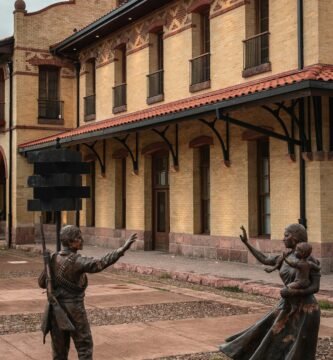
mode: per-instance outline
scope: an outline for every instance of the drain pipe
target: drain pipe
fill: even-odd
[[[299,175],[300,185],[300,214],[299,223],[307,227],[306,212],[306,176],[305,161],[302,156],[302,152],[305,151],[305,146],[303,136],[301,136],[302,127],[304,130],[304,113],[305,109],[304,98],[299,100],[299,120],[300,134],[302,141],[300,148],[299,155],[299,169],[300,177]],[[304,68],[304,16],[303,0],[297,0],[297,24],[298,46],[298,69],[301,70]]]
[[[76,118],[76,127],[78,128],[80,125],[80,73],[81,65],[79,61],[77,61],[76,63],[75,61],[76,75],[76,113],[77,111]],[[76,219],[75,219],[77,228],[78,227],[80,227],[80,212],[78,209],[76,212]],[[79,153],[80,149],[80,145],[78,145],[77,144],[76,149]]]
[[[298,69],[301,70],[304,68],[304,18],[303,20],[304,13],[303,4],[303,0],[297,0],[297,22],[298,42]]]
[[[7,245],[9,249],[12,245],[12,207],[13,209],[12,203],[13,199],[12,198],[12,186],[13,168],[12,163],[13,165],[13,156],[12,152],[13,146],[13,133],[12,135],[13,129],[13,62],[9,61],[8,63],[10,87],[9,94],[9,165],[8,180],[9,184],[8,185],[9,189],[8,210],[8,241]]]

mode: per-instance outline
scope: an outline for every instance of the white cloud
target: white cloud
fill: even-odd
[[[15,0],[0,0],[0,38],[8,37],[13,35],[13,16],[14,6]],[[60,2],[62,0],[25,0],[26,6],[26,11],[31,12],[36,11],[45,7],[53,3]]]

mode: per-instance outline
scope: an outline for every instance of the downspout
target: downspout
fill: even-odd
[[[302,156],[302,153],[305,149],[304,139],[299,152],[300,180],[300,214],[299,223],[307,227],[306,214],[306,182],[305,161]],[[304,17],[303,0],[297,0],[297,23],[298,45],[298,69],[301,70],[304,68]],[[304,129],[304,97],[299,102],[299,117],[300,135],[303,127]]]
[[[81,66],[79,61],[77,61],[76,63],[75,61],[76,75],[76,127],[78,128],[80,125],[80,72]],[[76,212],[76,226],[79,227],[80,227],[80,212],[78,209]],[[76,148],[77,151],[80,151],[80,145],[77,145]]]
[[[8,174],[9,180],[8,178],[9,185],[8,183],[9,188],[8,211],[8,243],[7,245],[9,249],[12,245],[12,207],[13,209],[12,203],[13,199],[12,198],[12,188],[13,166],[12,167],[13,160],[13,156],[12,152],[13,146],[13,61],[8,62],[10,86],[9,93],[9,170]]]
[[[303,6],[303,0],[297,0],[297,22],[298,42],[298,69],[301,70],[304,68],[304,21],[303,17],[304,13]]]

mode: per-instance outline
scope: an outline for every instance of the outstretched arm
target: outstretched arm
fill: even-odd
[[[120,257],[124,255],[124,254],[131,246],[135,242],[137,238],[137,233],[132,234],[122,247],[110,252],[101,258],[94,258],[84,257],[78,256],[75,266],[77,271],[81,273],[83,272],[90,273],[94,273],[99,272],[103,270],[109,266],[117,262]]]
[[[137,234],[135,233],[128,238],[123,246],[116,250],[118,251],[119,256],[123,256],[125,252],[129,249],[130,249],[131,245],[135,242],[137,238]]]
[[[249,244],[247,235],[246,230],[244,227],[245,226],[241,226],[242,233],[240,236],[241,241],[243,242],[255,258],[260,262],[265,265],[269,265],[273,266],[276,265],[277,259],[275,258],[271,258],[267,256]]]

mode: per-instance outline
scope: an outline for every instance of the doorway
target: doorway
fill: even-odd
[[[169,251],[169,237],[170,225],[169,202],[169,153],[164,151],[153,154],[152,161],[152,195],[153,202],[152,206],[153,214],[153,250],[164,251]]]

